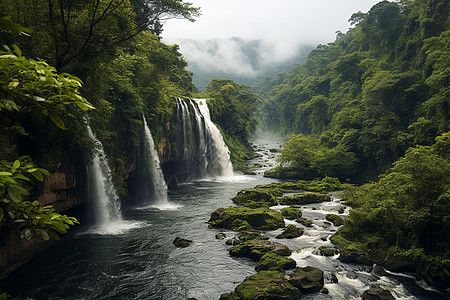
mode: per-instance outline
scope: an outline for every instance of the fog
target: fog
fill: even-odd
[[[290,63],[301,62],[305,49],[310,49],[320,44],[326,44],[334,41],[337,31],[347,32],[349,25],[348,20],[353,13],[360,11],[366,12],[379,1],[373,0],[225,0],[188,0],[196,7],[200,7],[202,14],[194,23],[184,20],[170,20],[165,23],[162,36],[163,42],[171,44],[179,44],[181,52],[189,64],[188,68],[195,72],[197,76],[204,71],[210,72],[233,74],[250,77],[261,76],[267,71]]]

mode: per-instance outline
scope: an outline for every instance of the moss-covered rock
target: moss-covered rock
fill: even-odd
[[[296,267],[296,261],[291,258],[285,257],[280,255],[273,252],[269,252],[265,254],[262,257],[259,261],[256,267],[255,268],[256,271],[269,270],[273,269],[276,270],[283,270],[292,269]]]
[[[301,295],[300,290],[290,284],[285,277],[284,272],[276,271],[261,271],[254,275],[247,277],[244,282],[238,285],[235,290],[235,295],[239,297],[238,299],[246,300],[255,299],[290,300],[300,299]],[[233,299],[232,297],[227,299]]]
[[[215,237],[216,237],[216,239],[222,240],[226,238],[226,234],[222,232],[218,233],[217,233]]]
[[[287,207],[282,209],[281,208],[281,213],[284,218],[289,219],[297,219],[302,217],[302,213],[301,212],[298,208],[292,207]]]
[[[273,206],[277,204],[277,197],[282,196],[282,192],[275,188],[269,189],[265,189],[254,188],[250,189],[245,189],[240,191],[232,200],[235,204],[240,205],[251,208],[267,207]]]
[[[352,186],[346,183],[342,184],[337,178],[326,177],[321,180],[314,180],[308,181],[304,180],[300,180],[292,182],[277,183],[273,183],[266,185],[262,185],[256,187],[260,188],[276,188],[285,192],[308,191],[316,192],[333,191],[343,190]],[[265,176],[268,175],[274,174],[276,178],[277,172],[275,167],[273,174],[271,170],[266,171]],[[271,175],[266,177],[272,177]],[[282,176],[284,174],[279,174]]]
[[[276,236],[276,238],[280,239],[284,238],[288,239],[292,239],[298,237],[299,237],[304,234],[304,229],[302,228],[296,227],[296,226],[291,224],[286,227],[280,235]]]
[[[299,289],[303,293],[318,292],[322,289],[324,284],[324,280],[323,271],[317,268],[308,266],[303,268],[297,268],[294,273],[290,276],[289,281],[292,285]]]
[[[248,241],[242,242],[238,245],[232,247],[229,251],[230,255],[234,256],[245,257],[253,259],[258,260],[265,254],[271,252],[284,256],[290,256],[291,252],[288,247],[282,244],[268,241],[264,240],[259,240],[256,239]]]
[[[220,296],[219,300],[241,300],[241,298],[234,292],[230,292],[232,293],[225,293]]]
[[[313,225],[312,221],[302,218],[299,218],[295,221],[305,226],[306,227],[312,227],[312,223]]]
[[[209,221],[211,226],[221,228],[230,228],[234,230],[246,230],[250,229],[271,230],[284,227],[285,226],[283,217],[280,212],[266,208],[260,208],[254,209],[243,207],[229,207],[228,209],[220,208],[213,212]]]
[[[329,247],[321,246],[320,248],[319,246],[320,253],[324,256],[332,256],[338,253],[337,249],[333,247]]]
[[[247,241],[256,239],[263,240],[267,240],[270,238],[267,236],[262,236],[260,232],[252,230],[247,230],[249,231],[243,231],[239,233],[238,238],[241,241]]]
[[[340,226],[344,225],[344,219],[339,216],[335,214],[327,214],[325,219],[333,223],[334,226]]]
[[[330,195],[312,192],[301,192],[303,193],[296,194],[292,196],[286,196],[280,199],[279,203],[283,205],[301,205],[331,201],[331,199]]]

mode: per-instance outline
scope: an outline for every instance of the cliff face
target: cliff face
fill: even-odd
[[[45,180],[43,192],[37,199],[44,205],[51,205],[60,213],[81,204],[83,197],[82,197],[84,189],[83,184],[79,184],[84,180],[84,176],[79,174],[73,166],[63,170],[60,165],[58,169]],[[0,229],[0,278],[5,276],[10,272],[27,261],[35,254],[51,244],[52,242],[43,240],[40,236],[33,236],[32,240],[21,239],[18,233],[12,228],[5,227]]]

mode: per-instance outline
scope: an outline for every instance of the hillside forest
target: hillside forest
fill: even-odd
[[[275,76],[266,76],[253,87],[223,78],[211,79],[204,92],[199,93],[192,81],[193,74],[177,45],[165,45],[160,38],[165,20],[180,18],[193,21],[200,16],[200,9],[180,0],[103,0],[81,1],[72,0],[44,1],[5,0],[0,3],[0,125],[0,233],[14,232],[24,239],[57,239],[80,221],[36,199],[42,194],[47,177],[58,172],[74,174],[78,182],[86,181],[85,162],[95,148],[85,129],[89,124],[105,148],[115,187],[124,203],[131,203],[128,180],[141,153],[143,115],[157,144],[162,164],[174,160],[178,156],[176,141],[172,138],[178,98],[207,98],[212,120],[220,130],[229,149],[235,171],[252,174],[246,162],[255,155],[249,141],[258,128],[285,138],[278,166],[265,172],[265,176],[286,180],[309,180],[332,177],[351,184],[345,191],[345,200],[353,209],[331,240],[340,248],[342,260],[366,264],[379,263],[394,271],[416,272],[432,285],[446,290],[450,277],[450,28],[448,0],[415,0],[381,1],[366,13],[358,12],[351,16],[352,27],[347,33],[338,32],[334,42],[318,46],[307,55],[305,61]],[[78,194],[87,193],[80,184]]]

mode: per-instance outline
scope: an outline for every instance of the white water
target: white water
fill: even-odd
[[[196,160],[198,164],[201,178],[205,178],[207,174],[208,166],[207,151],[207,147],[205,139],[205,130],[204,119],[198,107],[191,101],[189,101],[194,111],[195,118],[196,120],[199,140],[197,159]]]
[[[212,170],[214,172],[212,175],[224,177],[229,177],[233,176],[233,169],[231,161],[230,156],[229,150],[224,141],[222,135],[216,125],[211,121],[210,117],[210,113],[208,107],[206,103],[207,99],[194,99],[199,107],[200,112],[204,118],[207,138],[210,142],[208,144],[211,148],[209,152],[210,157],[209,160],[208,170]]]
[[[146,171],[151,175],[149,185],[150,183],[153,187],[154,192],[153,199],[147,199],[149,204],[139,207],[143,209],[148,208],[154,208],[162,210],[175,210],[180,206],[172,204],[168,200],[168,189],[160,165],[160,161],[157,153],[152,135],[145,118],[143,115],[144,130],[145,134],[146,149],[148,150],[146,154]]]
[[[105,234],[121,234],[133,228],[140,227],[141,223],[123,221],[120,206],[119,198],[115,189],[112,183],[112,175],[106,159],[105,153],[101,142],[97,139],[89,125],[87,125],[88,134],[95,146],[91,163],[88,166],[88,194],[89,200],[92,205],[92,209],[94,216],[94,226],[84,233]]]

